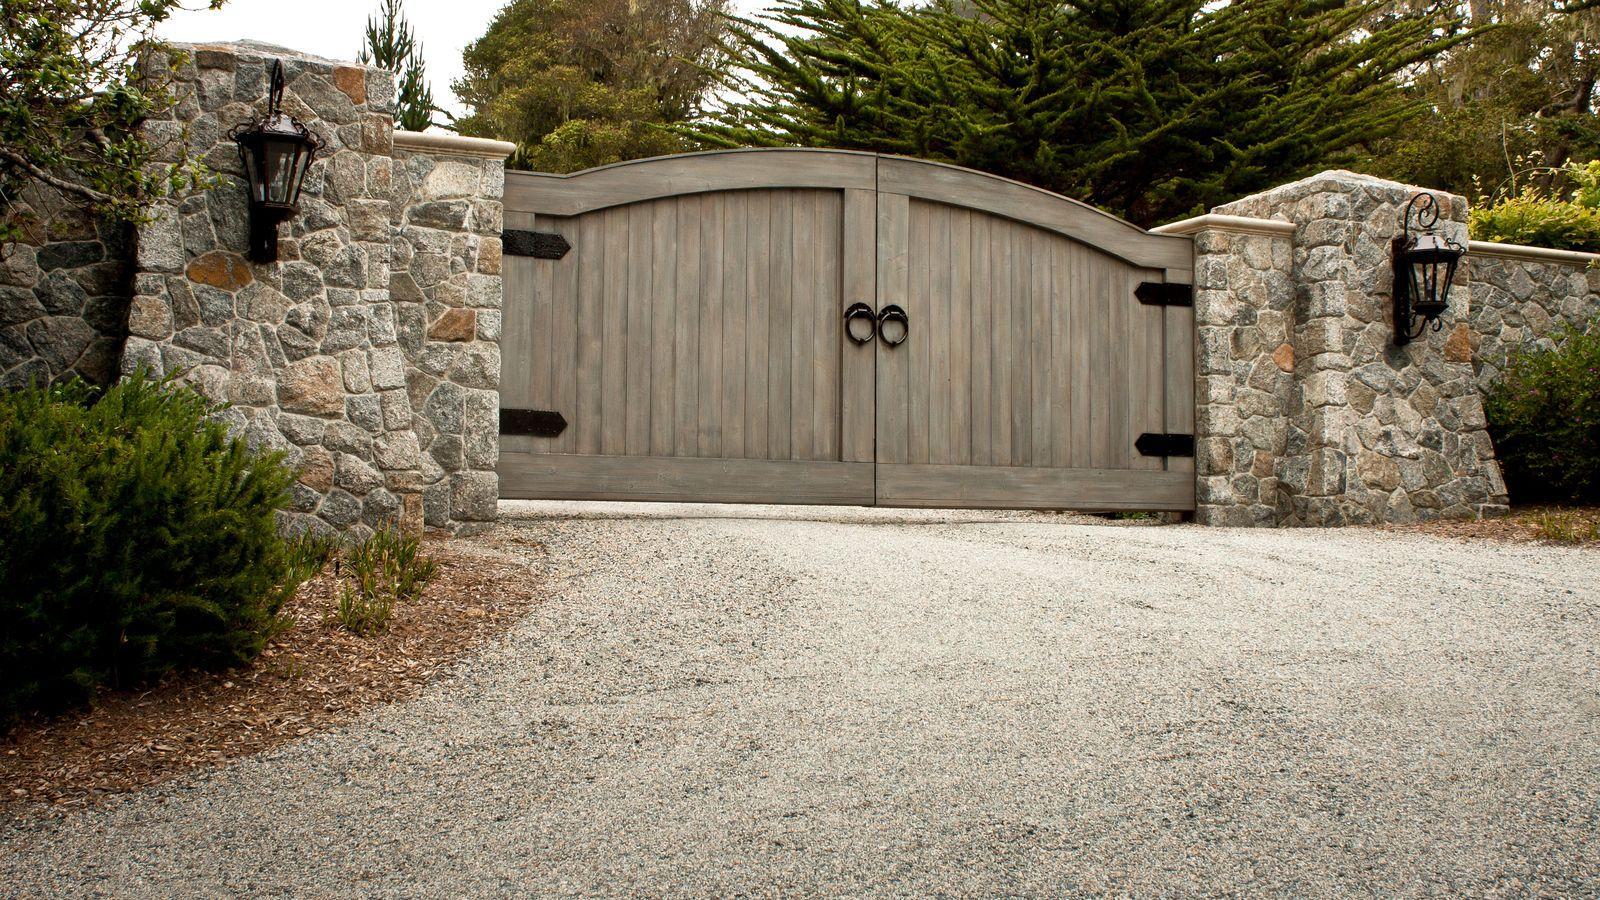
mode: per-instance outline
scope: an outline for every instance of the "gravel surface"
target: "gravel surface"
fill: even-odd
[[[1600,552],[1357,531],[1230,530],[1114,524],[1065,516],[515,503],[493,539],[514,547],[517,534],[544,541],[550,599],[503,641],[476,654],[414,701],[375,710],[346,728],[58,819],[33,816],[0,830],[0,895],[324,895],[1089,894],[1599,894],[1600,880]]]

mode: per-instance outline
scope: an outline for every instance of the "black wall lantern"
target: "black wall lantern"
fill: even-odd
[[[296,214],[300,191],[307,172],[323,142],[302,123],[280,110],[285,80],[280,59],[272,67],[267,111],[262,118],[236,126],[228,135],[236,141],[247,181],[250,218],[249,259],[262,263],[275,261],[277,257],[277,227]]]
[[[1433,194],[1419,193],[1409,201],[1402,214],[1402,232],[1393,243],[1395,343],[1401,346],[1420,336],[1431,324],[1435,332],[1442,329],[1442,315],[1447,311],[1449,293],[1457,266],[1465,251],[1464,247],[1438,233],[1439,201]]]

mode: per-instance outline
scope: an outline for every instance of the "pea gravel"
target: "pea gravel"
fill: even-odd
[[[31,815],[0,830],[0,895],[253,896],[1210,894],[1334,895],[1597,895],[1600,878],[1600,552],[1355,530],[1254,531],[1124,525],[1049,515],[512,503],[493,541],[523,535],[542,542],[549,599],[500,643],[484,648],[412,702],[376,709],[351,725],[206,774],[54,817]]]

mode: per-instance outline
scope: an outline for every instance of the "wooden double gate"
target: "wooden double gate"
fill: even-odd
[[[1193,386],[1192,245],[1189,238],[1155,235],[1075,201],[1004,179],[927,161],[844,151],[749,150],[653,158],[563,176],[507,173],[500,489],[501,497],[982,507],[1193,510]]]

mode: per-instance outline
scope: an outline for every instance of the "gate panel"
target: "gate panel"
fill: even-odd
[[[1168,332],[1189,328],[1188,310],[1139,304],[1133,292],[1142,281],[1165,281],[1165,269],[1139,266],[1049,228],[957,204],[887,192],[879,194],[880,304],[902,306],[910,317],[909,334],[901,346],[879,343],[877,500],[884,505],[1134,509],[1187,509],[1193,506],[1192,470],[1134,449],[1141,433],[1175,431],[1192,413],[1190,342],[1167,349]]]
[[[858,437],[853,460],[845,463],[843,294],[846,238],[845,190],[815,188],[751,189],[654,197],[562,217],[507,214],[508,225],[568,235],[573,248],[560,260],[507,257],[502,408],[557,409],[570,424],[558,437],[502,436],[502,496],[872,503],[871,458],[862,459]],[[857,427],[871,424],[856,401]]]

